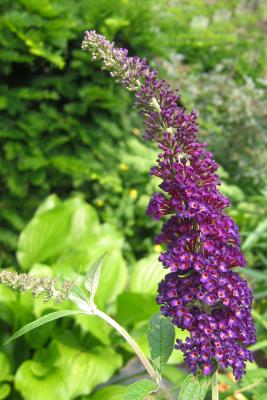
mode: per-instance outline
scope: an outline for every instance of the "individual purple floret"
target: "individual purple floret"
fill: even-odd
[[[206,144],[198,142],[196,135],[198,129],[196,112],[187,113],[185,109],[179,106],[180,97],[163,80],[159,80],[157,71],[151,70],[145,62],[137,57],[128,57],[127,50],[116,48],[102,36],[93,31],[86,32],[82,47],[92,53],[94,59],[103,61],[103,68],[109,70],[112,75],[127,88],[135,92],[137,107],[144,118],[146,129],[145,137],[158,143],[159,153],[156,166],[151,169],[150,174],[161,178],[160,191],[153,195],[148,206],[147,213],[157,220],[169,216],[155,242],[166,246],[159,258],[165,268],[171,270],[159,284],[157,300],[163,314],[171,318],[175,325],[190,332],[184,343],[177,339],[176,348],[181,349],[189,368],[194,372],[201,369],[205,375],[211,374],[218,366],[222,368],[231,367],[237,380],[241,379],[245,371],[245,361],[253,361],[252,353],[245,348],[255,342],[255,331],[251,315],[253,295],[245,280],[231,269],[246,265],[246,261],[240,249],[240,240],[238,227],[224,210],[231,202],[218,191],[219,179],[217,172],[218,166],[214,160],[212,154],[206,150]]]

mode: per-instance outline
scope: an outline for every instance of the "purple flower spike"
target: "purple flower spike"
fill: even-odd
[[[211,153],[206,150],[206,144],[198,142],[196,135],[198,128],[196,110],[189,113],[178,105],[180,98],[163,80],[159,80],[157,71],[150,69],[145,60],[129,56],[126,49],[117,49],[101,35],[93,31],[85,33],[82,48],[91,52],[94,59],[103,61],[103,67],[129,90],[135,91],[136,105],[144,119],[146,130],[144,138],[158,142],[159,153],[157,163],[149,173],[161,179],[160,192],[153,195],[148,206],[147,213],[157,220],[167,216],[161,232],[156,239],[156,243],[166,245],[159,258],[165,268],[169,268],[169,272],[159,284],[157,301],[161,306],[161,312],[172,319],[174,325],[189,332],[189,336],[184,343],[178,339],[175,347],[183,352],[185,360],[193,373],[202,370],[205,375],[210,375],[218,366],[222,368],[232,367],[235,378],[239,381],[245,372],[245,361],[253,361],[252,353],[245,348],[256,342],[255,331],[251,314],[253,295],[245,280],[236,273],[232,268],[246,265],[246,260],[240,249],[240,240],[238,227],[224,210],[231,202],[217,190],[220,183],[217,173],[218,167]]]

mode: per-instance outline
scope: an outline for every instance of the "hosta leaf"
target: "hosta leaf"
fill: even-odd
[[[206,394],[211,381],[211,377],[205,377],[202,375],[200,376],[191,374],[186,378],[181,387],[179,395],[178,400],[204,400]]]
[[[166,274],[166,271],[162,267],[158,260],[158,254],[154,254],[147,257],[143,258],[134,265],[133,271],[131,277],[130,283],[130,287],[131,291],[135,292],[156,294],[158,284],[163,278]]]
[[[89,396],[88,400],[105,400],[103,399],[112,400],[121,400],[123,399],[123,395],[127,389],[127,387],[126,386],[118,385],[109,385],[109,386],[102,388],[98,390],[91,396]]]
[[[55,194],[51,194],[42,202],[38,208],[35,213],[35,216],[41,214],[58,206],[62,203],[58,196]]]
[[[121,250],[113,250],[109,251],[103,262],[99,284],[95,298],[95,302],[100,309],[104,309],[109,304],[115,301],[117,297],[120,293],[124,291],[127,284],[128,273],[128,269],[125,261],[122,255]]]
[[[151,319],[149,323],[149,327],[147,333],[149,345],[150,346],[151,358],[154,364],[159,371],[161,371],[167,363],[168,360],[173,350],[175,337],[175,329],[170,319],[165,317],[159,313],[154,315]]]
[[[128,292],[124,292],[118,296],[117,301],[117,319],[120,324],[127,325],[134,324],[141,321],[148,320],[150,317],[152,315],[158,311],[158,306],[153,295],[148,294],[134,293]]]
[[[115,372],[117,370],[122,366],[122,359],[121,355],[117,353],[110,347],[104,347],[100,346],[92,348],[88,351],[85,351],[79,348],[70,347],[60,342],[57,342],[57,346],[60,356],[56,362],[56,366],[64,370],[66,384],[67,384],[69,394],[71,399],[73,399],[81,395],[89,394],[96,386],[109,380]]]
[[[58,255],[66,245],[68,237],[70,222],[73,209],[73,204],[68,204],[60,205],[52,209],[50,209],[34,217],[22,232],[19,239],[17,256],[22,268],[28,270],[33,264],[47,260],[50,257]]]
[[[126,392],[123,397],[123,400],[142,400],[146,398],[144,397],[150,394],[150,393],[155,391],[158,389],[158,385],[154,382],[153,381],[144,379],[140,381],[136,382],[129,386]]]
[[[64,370],[56,367],[52,367],[44,376],[40,376],[36,375],[36,371],[34,367],[37,362],[28,360],[22,363],[17,371],[15,378],[15,385],[16,389],[20,392],[25,400],[46,400],[50,399],[65,400],[70,400],[67,385],[64,378]]]
[[[109,347],[95,347],[89,351],[78,348],[74,342],[73,347],[59,341],[53,341],[47,349],[47,353],[53,355],[52,363],[45,363],[48,358],[45,357],[38,362],[34,361],[27,361],[22,363],[17,371],[15,378],[15,386],[25,400],[44,400],[48,399],[65,400],[71,400],[83,395],[88,395],[96,386],[109,380],[116,370],[120,368],[122,364],[122,357]]]
[[[11,371],[11,364],[9,359],[5,353],[0,352],[0,382],[3,381],[4,381],[10,377]]]
[[[5,384],[0,384],[0,400],[2,400],[6,398],[10,393],[11,389],[9,384],[3,383]]]

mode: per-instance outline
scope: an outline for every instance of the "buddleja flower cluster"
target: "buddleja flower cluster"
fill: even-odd
[[[196,136],[198,128],[196,112],[187,113],[185,109],[179,106],[180,97],[163,80],[159,80],[157,71],[151,70],[144,60],[134,57],[128,57],[127,50],[117,49],[101,35],[93,31],[85,33],[82,48],[91,52],[94,59],[103,60],[103,68],[110,71],[111,76],[135,93],[137,106],[144,118],[146,129],[145,137],[158,143],[159,153],[156,166],[151,169],[151,174],[161,179],[160,190],[152,196],[147,213],[157,220],[168,216],[160,234],[156,239],[156,243],[165,245],[165,249],[159,258],[165,268],[170,271],[159,285],[157,300],[164,315],[170,317],[175,325],[189,332],[189,337],[183,342],[177,340],[176,348],[181,349],[189,368],[194,372],[200,369],[208,376],[218,366],[222,368],[232,367],[235,378],[240,380],[245,371],[245,361],[253,361],[252,353],[245,347],[255,342],[255,331],[251,315],[253,295],[245,280],[232,270],[238,266],[246,266],[246,261],[240,249],[240,240],[238,228],[232,219],[223,210],[229,206],[229,200],[219,192],[218,166],[204,143],[200,143]]]

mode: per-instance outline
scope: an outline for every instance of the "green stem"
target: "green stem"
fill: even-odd
[[[212,387],[212,400],[219,400],[218,383],[218,372],[216,371],[213,376],[212,379],[211,385]]]
[[[151,379],[157,383],[166,400],[172,400],[172,396],[168,391],[161,378],[161,377],[152,365],[145,355],[142,350],[132,337],[128,333],[128,332],[113,319],[109,316],[103,312],[96,308],[94,311],[94,315],[96,315],[107,322],[110,325],[127,341],[134,351],[138,357],[151,378]],[[88,314],[91,315],[93,314]]]

